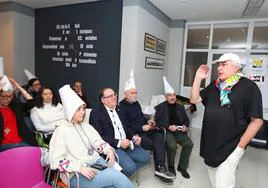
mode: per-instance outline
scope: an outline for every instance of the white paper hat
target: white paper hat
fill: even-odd
[[[136,89],[134,77],[134,73],[132,69],[130,72],[130,75],[129,80],[126,81],[125,86],[125,91],[126,91],[132,88]]]
[[[24,69],[24,73],[25,73],[29,81],[30,80],[34,78],[38,78],[26,69]]]
[[[6,75],[4,75],[0,81],[1,84],[4,84],[2,90],[5,91],[11,90],[12,92],[13,88],[12,85],[8,79]]]
[[[175,93],[174,90],[168,82],[165,76],[163,76],[163,80],[164,84],[165,94],[169,93],[173,93],[171,94]]]
[[[65,114],[68,120],[71,121],[75,112],[81,105],[85,104],[83,100],[71,89],[70,85],[65,85],[59,89],[59,92],[62,102]]]
[[[4,76],[4,68],[3,57],[0,57],[0,76]]]

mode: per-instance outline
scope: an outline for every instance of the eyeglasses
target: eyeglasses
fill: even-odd
[[[108,96],[105,97],[104,95],[103,98],[108,98],[117,97],[117,93],[113,93],[115,94],[112,94]]]
[[[1,95],[0,96],[1,98],[6,99],[11,99],[15,96],[13,95],[3,95],[5,96]]]

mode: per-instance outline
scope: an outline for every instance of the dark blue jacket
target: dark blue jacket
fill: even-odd
[[[116,139],[115,140],[114,129],[112,122],[108,113],[104,105],[100,105],[93,109],[90,114],[89,122],[99,133],[103,140],[110,144],[112,147],[117,148],[117,145],[119,141],[120,140]],[[116,111],[120,119],[124,129],[127,139],[132,140],[132,138],[134,135],[134,134],[131,129],[131,127],[126,118],[124,113],[123,113],[117,106]]]
[[[169,123],[169,114],[168,105],[167,101],[161,103],[155,107],[156,112],[155,113],[155,120],[156,124],[158,127],[162,127],[166,129],[168,129]],[[184,106],[180,105],[181,104],[176,103],[176,113],[180,121],[179,125],[184,125],[188,127],[190,122],[185,110]]]
[[[123,99],[120,103],[120,105],[119,106],[121,111],[124,111],[125,114],[132,128],[132,129],[135,133],[139,133],[143,132],[142,126],[148,123],[148,119],[145,118],[140,105],[138,102],[130,103]]]

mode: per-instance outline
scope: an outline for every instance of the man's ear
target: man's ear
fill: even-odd
[[[101,100],[102,104],[104,104],[104,99],[102,97]]]

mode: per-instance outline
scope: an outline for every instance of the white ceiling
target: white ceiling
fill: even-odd
[[[241,19],[241,15],[245,5],[246,0],[148,0],[152,3],[169,17],[173,20],[182,19],[189,21],[201,21],[218,20]],[[79,3],[96,1],[98,0],[12,0],[15,2],[34,8],[40,8],[56,6],[62,5]],[[256,18],[268,18],[268,1],[265,1],[259,12],[256,16]],[[0,3],[8,1],[9,0],[0,0]]]
[[[180,19],[184,19],[188,21],[199,21],[218,20],[241,19],[242,12],[245,6],[246,0],[148,0],[152,3],[173,20]],[[265,1],[259,12],[256,16],[256,18],[264,18],[264,17],[268,18],[268,1]]]

